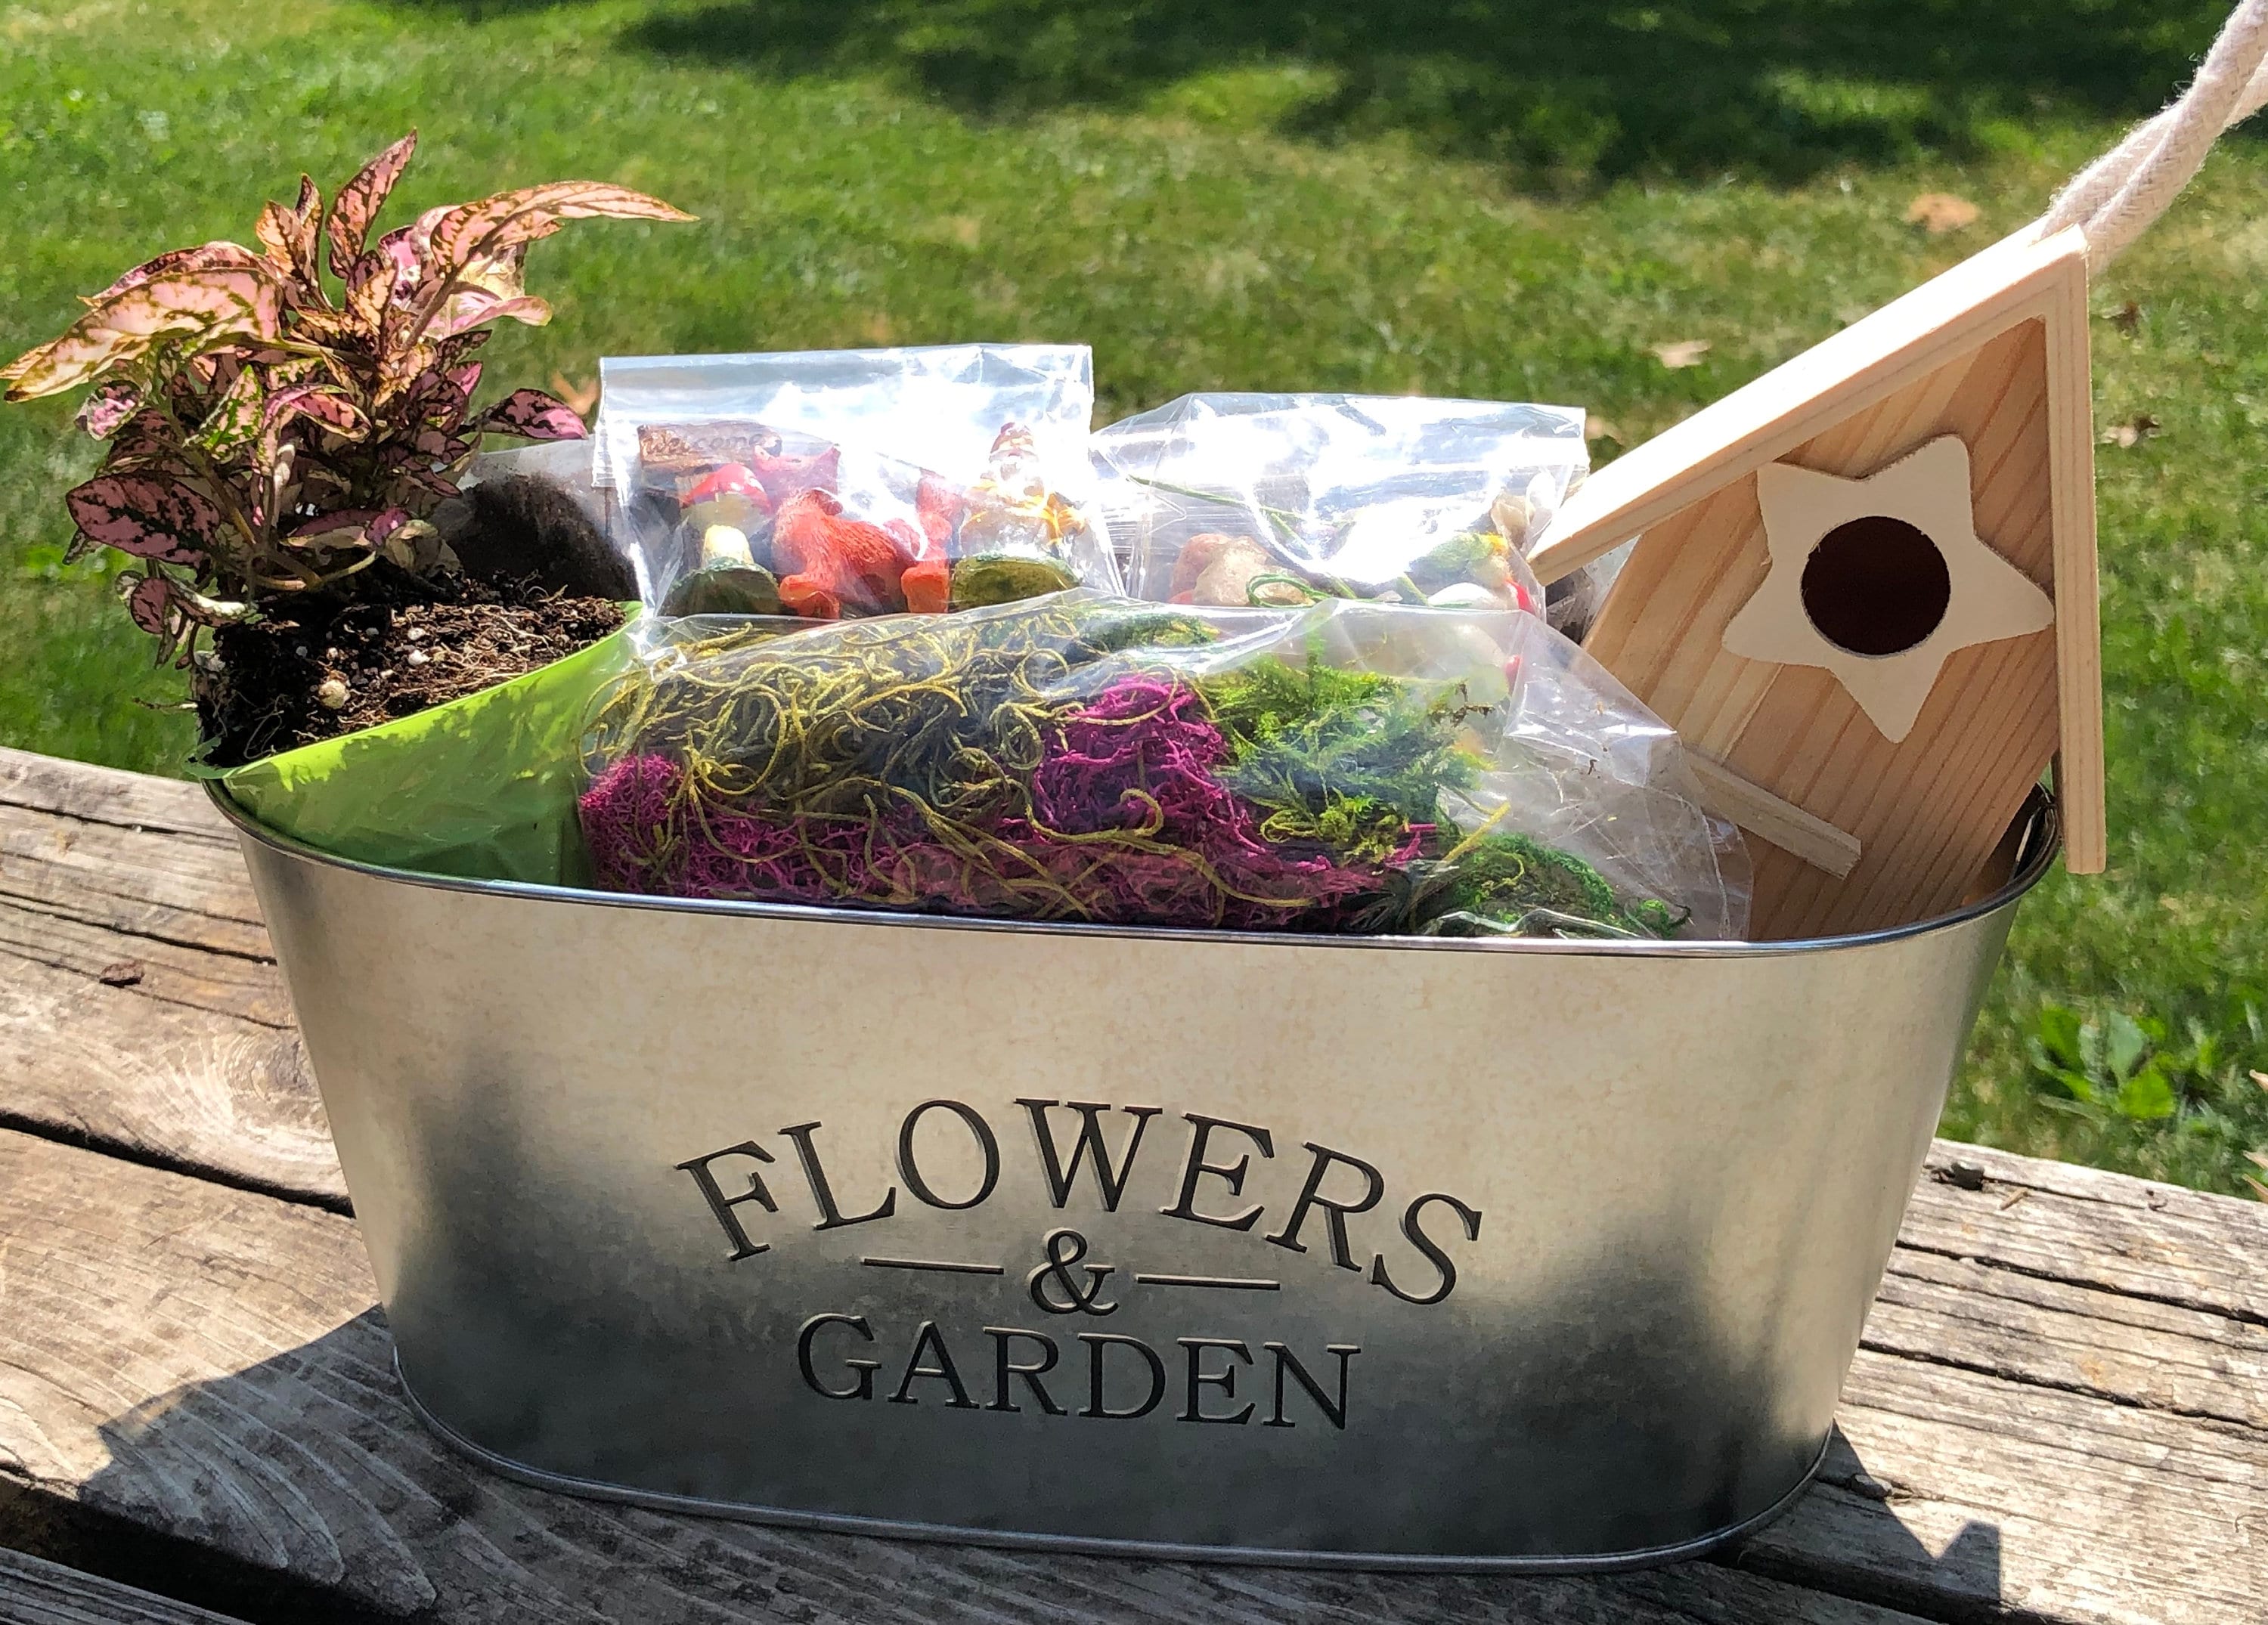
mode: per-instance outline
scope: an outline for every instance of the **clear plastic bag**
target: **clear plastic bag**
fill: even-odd
[[[1568,408],[1398,397],[1228,393],[1189,395],[1099,431],[1093,441],[1111,530],[1127,553],[1129,582],[1135,595],[1161,601],[1235,606],[1298,604],[1323,595],[1467,608],[1576,610],[1591,598],[1588,577],[1579,577],[1546,598],[1523,560],[1588,463],[1582,411]]]
[[[817,620],[973,607],[1086,583],[1114,591],[1120,581],[1101,525],[1085,447],[1092,409],[1091,356],[1083,346],[977,345],[899,349],[603,360],[594,478],[619,506],[616,531],[636,560],[642,599],[666,614],[784,613]]]
[[[610,492],[594,485],[591,446],[585,440],[562,440],[478,454],[473,459],[458,496],[445,501],[432,516],[445,542],[472,573],[495,578],[526,573],[524,561],[538,561],[537,575],[554,589],[626,601],[638,597],[636,562],[626,550]]]
[[[1171,607],[1081,591],[946,617],[889,617],[777,634],[777,622],[672,621],[649,632],[641,665],[597,703],[586,737],[581,821],[601,886],[657,894],[885,908],[1007,918],[1346,933],[1725,938],[1745,929],[1748,869],[1738,833],[1703,812],[1675,734],[1534,615],[1445,611],[1329,599],[1299,610]]]

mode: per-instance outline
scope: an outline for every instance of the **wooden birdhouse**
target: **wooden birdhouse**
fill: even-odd
[[[1753,935],[1778,939],[1866,930],[1915,921],[1957,906],[1971,891],[2031,789],[2053,761],[2068,868],[2093,873],[2106,861],[2085,242],[2074,229],[2036,241],[2018,237],[1988,249],[1679,424],[1596,474],[1571,498],[1531,560],[1546,583],[1635,537],[1637,543],[1586,640],[1586,648],[1682,734],[1731,815],[1748,827],[1756,864]]]

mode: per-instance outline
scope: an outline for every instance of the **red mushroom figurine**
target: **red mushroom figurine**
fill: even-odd
[[[683,517],[696,535],[704,533],[711,526],[724,525],[748,535],[773,513],[775,504],[763,488],[755,472],[744,464],[729,462],[702,479],[684,498]]]

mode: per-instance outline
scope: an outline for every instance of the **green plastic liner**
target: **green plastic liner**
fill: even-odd
[[[600,690],[636,664],[627,627],[575,654],[493,688],[399,720],[296,749],[213,776],[240,808],[266,827],[327,853],[360,862],[457,878],[586,886],[592,876],[575,810],[581,777],[579,739],[591,702]]]

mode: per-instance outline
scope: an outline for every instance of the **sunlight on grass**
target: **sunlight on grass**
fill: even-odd
[[[1105,419],[1201,387],[1336,388],[1576,402],[1601,420],[1600,458],[1622,451],[2029,218],[2059,180],[2180,82],[2223,10],[2050,4],[1724,0],[1682,4],[1355,3],[1309,14],[1271,4],[1151,0],[1086,10],[1013,0],[769,0],[757,4],[306,4],[285,11],[243,0],[33,0],[0,11],[0,349],[11,354],[68,321],[76,295],[159,248],[249,232],[259,204],[309,169],[327,186],[413,123],[425,140],[398,211],[573,173],[627,182],[696,211],[699,227],[596,226],[535,249],[530,281],[558,307],[551,328],[504,334],[488,352],[495,381],[590,380],[599,355],[1006,338],[1092,342]],[[2100,453],[2114,865],[2101,880],[2051,879],[2027,906],[1947,1121],[1957,1134],[2242,1190],[2245,1150],[2265,1143],[2268,925],[2252,855],[2268,846],[2268,476],[2260,467],[2268,427],[2268,157],[2235,140],[2170,219],[2104,277],[2095,336],[2098,423],[2154,420],[2156,431]],[[133,703],[176,695],[92,571],[61,570],[61,491],[92,460],[62,409],[0,411],[0,741],[161,771],[191,743],[187,720]],[[2159,1096],[2128,1081],[2155,1065],[2176,1102],[2171,1118],[2091,1107],[2039,1067],[2066,1010],[2100,1033],[2144,1033],[2125,1078],[2097,1069],[2139,1110]],[[1980,205],[1975,226],[1933,238],[1904,219],[1915,195],[1941,190]],[[1700,339],[1700,364],[1666,371],[1654,348]]]

